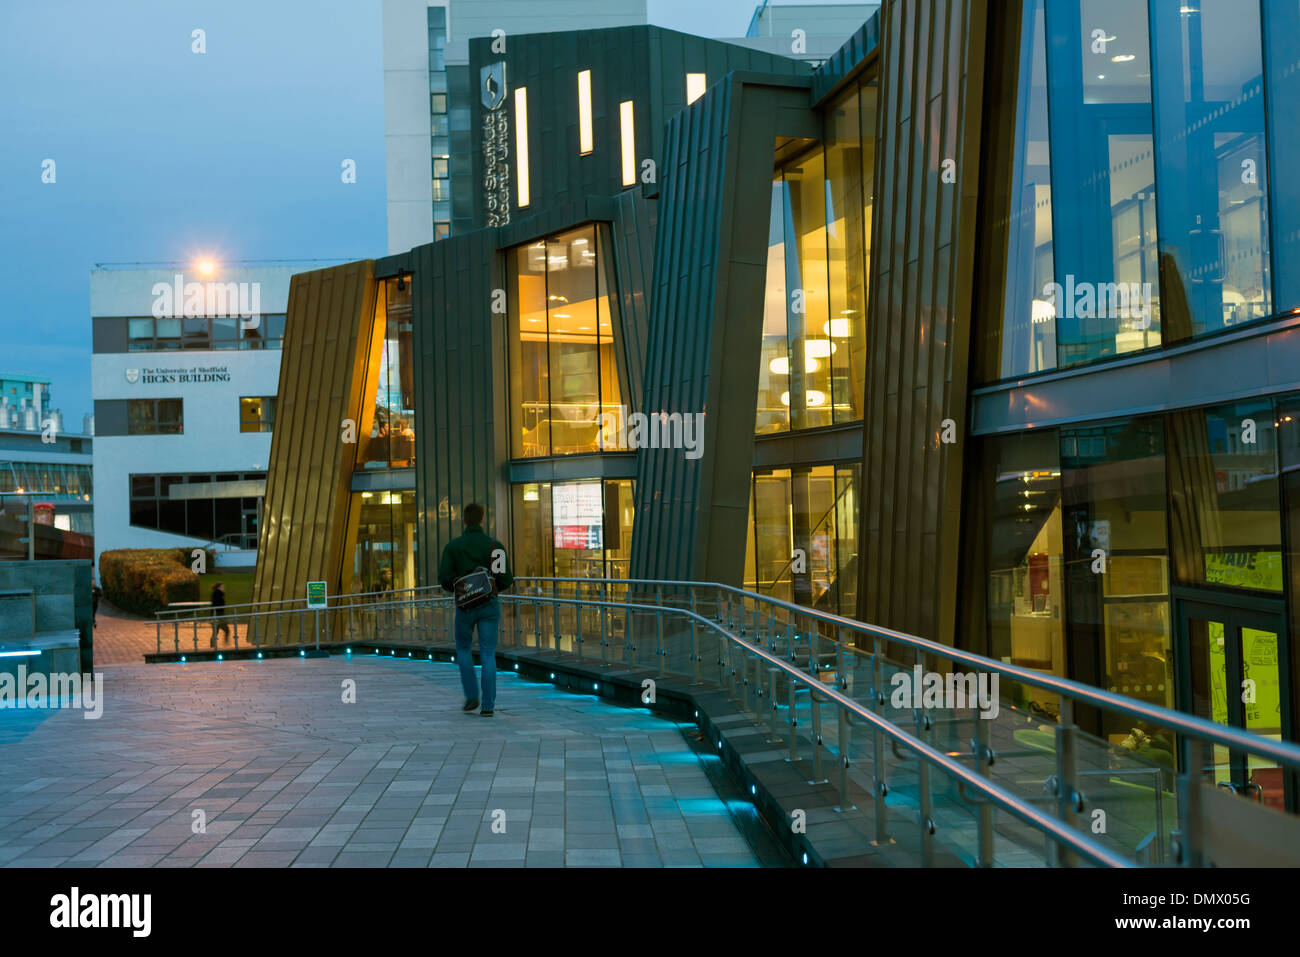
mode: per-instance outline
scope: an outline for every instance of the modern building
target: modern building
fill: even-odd
[[[347,592],[381,583],[429,584],[465,502],[486,502],[491,531],[509,545],[517,574],[710,580],[744,586],[1276,737],[1296,740],[1300,565],[1300,277],[1300,199],[1284,173],[1300,104],[1300,5],[1230,1],[1017,0],[997,9],[975,0],[889,0],[822,66],[644,26],[513,37],[504,54],[471,39],[474,227],[405,252],[293,277],[278,405],[286,425],[273,436],[257,590],[263,599],[299,596],[310,578]],[[1214,754],[1214,778],[1294,809],[1298,784],[1274,769]],[[1077,713],[1076,723],[1101,741],[1120,745],[1134,729]],[[1048,721],[1058,703],[1033,689],[1003,691]],[[356,442],[339,438],[343,421],[358,424]]]
[[[646,0],[413,0],[383,0],[383,23],[388,251],[394,254],[481,225],[474,206],[476,150],[481,131],[470,128],[472,103],[477,97],[481,78],[470,73],[469,39],[493,36],[496,49],[507,49],[511,38],[529,34],[599,29],[648,24]],[[745,37],[726,42],[817,64],[829,57],[878,8],[878,4],[768,4],[765,0],[756,8]],[[510,216],[509,203],[496,210],[503,222]],[[660,64],[651,58],[649,69],[657,71]]]
[[[819,66],[835,53],[852,34],[879,9],[880,3],[773,3],[763,0],[755,8],[744,37],[728,38],[729,42],[791,57]]]
[[[61,410],[50,407],[50,380],[22,375],[0,374],[0,485],[0,558],[25,558],[30,554],[39,559],[87,557],[94,531],[92,463],[93,418],[85,415],[78,431],[68,432]],[[33,548],[28,548],[29,521],[37,526]]]
[[[97,483],[95,561],[104,550],[147,547],[212,547],[223,563],[253,563],[272,431],[290,277],[296,266],[211,263],[174,263],[151,268],[96,268],[89,279],[93,348],[91,374],[95,416],[94,468]]]
[[[541,4],[531,0],[383,0],[383,39],[387,204],[389,252],[401,252],[474,226],[471,156],[479,135],[470,125],[471,103],[478,96],[479,77],[470,75],[468,40],[502,31],[497,43],[508,47],[511,37],[538,32],[580,30],[646,23],[646,0],[565,0]]]

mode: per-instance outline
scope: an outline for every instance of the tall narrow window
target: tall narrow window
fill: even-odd
[[[580,155],[590,154],[593,150],[593,139],[591,97],[591,75],[589,70],[585,70],[578,73],[579,138],[580,142]]]
[[[706,74],[702,73],[686,73],[686,101],[688,105],[694,102],[702,96],[706,89]]]
[[[627,186],[635,185],[636,179],[636,170],[633,101],[623,101],[620,105],[621,155],[622,185]]]
[[[525,87],[520,87],[515,90],[516,151],[518,203],[519,208],[528,207],[530,200],[527,100],[527,92]]]

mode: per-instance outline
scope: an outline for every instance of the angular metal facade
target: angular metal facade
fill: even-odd
[[[306,581],[326,580],[331,594],[339,591],[351,498],[350,483],[360,443],[345,441],[345,419],[359,428],[376,328],[374,323],[377,287],[372,261],[368,260],[292,276],[264,506],[259,536],[259,555],[254,592],[255,601],[270,601],[304,597]]]
[[[872,244],[863,471],[865,489],[859,528],[859,618],[933,640],[953,641],[956,614],[962,483],[962,452],[966,430],[983,93],[986,4],[978,0],[889,0],[881,8],[874,224]]]

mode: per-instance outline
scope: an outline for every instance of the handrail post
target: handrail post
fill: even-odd
[[[602,603],[600,610],[601,636],[600,635],[601,655],[601,662],[603,666],[608,664],[607,655],[608,638],[607,617],[608,589],[607,583],[601,583]]]
[[[155,617],[156,629],[156,653],[160,653],[161,649],[161,619]]]
[[[772,741],[779,741],[776,724],[777,718],[778,701],[776,693],[776,675],[778,669],[769,667],[769,691],[771,704],[769,709],[770,715],[770,736]],[[756,663],[756,672],[759,664],[761,664],[761,658]]]
[[[887,830],[887,812],[885,801],[888,791],[887,777],[883,763],[885,759],[882,737],[884,733],[877,727],[873,725],[873,796],[875,807],[875,828],[877,845],[885,845],[888,841]],[[873,636],[872,671],[872,685],[870,691],[870,709],[879,715],[883,710],[883,668],[880,638]]]
[[[994,845],[993,808],[991,802],[985,801],[978,806],[978,834],[977,867],[992,867],[994,863]],[[989,737],[985,719],[977,708],[973,708],[974,734],[971,744],[974,754],[975,770],[983,777],[989,777],[990,764]]]
[[[700,660],[697,625],[695,618],[692,616],[690,619],[690,629],[692,672],[692,684],[700,684]]]
[[[918,822],[920,826],[921,856],[921,867],[928,868],[933,866],[933,836],[935,828],[932,816],[932,805],[930,785],[930,763],[918,753]]]
[[[1204,864],[1202,825],[1202,807],[1200,778],[1202,759],[1202,742],[1185,734],[1178,737],[1182,769],[1177,778],[1179,827],[1177,832],[1171,836],[1173,863],[1185,867],[1200,867]]]
[[[1082,800],[1077,788],[1077,728],[1074,723],[1074,703],[1071,699],[1061,696],[1059,722],[1056,729],[1056,776],[1058,817],[1069,827],[1076,827],[1076,813]],[[1057,866],[1068,867],[1075,865],[1075,855],[1053,840],[1051,861]]]
[[[634,634],[632,626],[633,616],[632,610],[630,607],[625,610],[625,658],[630,668],[635,668],[636,648],[636,642],[633,640]]]
[[[824,782],[822,750],[823,743],[821,731],[820,708],[815,688],[810,693],[810,704],[812,723],[814,770],[814,782]]]
[[[838,740],[840,756],[839,767],[839,793],[840,803],[839,810],[843,811],[849,808],[847,791],[848,785],[847,774],[850,762],[849,739],[850,729],[847,709],[843,706],[837,704],[838,730]]]
[[[787,676],[789,708],[789,733],[790,737],[789,744],[789,758],[792,763],[798,761],[797,734],[796,685],[797,683]]]
[[[661,605],[656,611],[658,673],[661,678],[664,676],[664,663],[665,653],[663,636],[663,610]]]

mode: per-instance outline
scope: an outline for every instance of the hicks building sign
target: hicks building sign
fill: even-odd
[[[227,366],[179,368],[145,368],[125,370],[125,376],[128,383],[163,384],[185,384],[229,382],[231,377]]]

